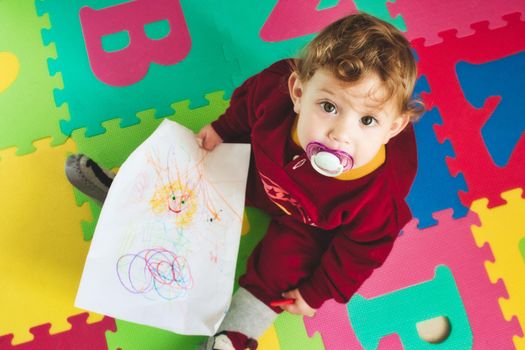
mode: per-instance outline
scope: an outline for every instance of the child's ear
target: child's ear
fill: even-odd
[[[396,117],[393,122],[386,141],[385,144],[392,138],[399,134],[407,126],[410,121],[410,117],[406,114],[403,114],[403,115]]]
[[[294,106],[294,112],[298,114],[299,114],[300,108],[300,100],[303,94],[303,86],[296,72],[292,72],[288,80],[288,84],[289,92],[291,98]]]

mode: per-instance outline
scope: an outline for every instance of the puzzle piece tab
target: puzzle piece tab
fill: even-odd
[[[148,110],[137,113],[137,117],[140,121],[135,125],[124,127],[122,119],[115,119],[102,123],[105,131],[103,134],[90,137],[86,137],[86,129],[81,129],[77,130],[72,133],[72,138],[77,143],[79,152],[86,154],[95,160],[102,166],[108,169],[120,166],[135,149],[148,137],[149,137],[163,120],[155,117],[155,110]],[[218,118],[226,109],[229,104],[229,100],[225,100],[223,91],[210,93],[205,95],[208,105],[193,109],[189,108],[190,101],[185,101],[171,104],[170,107],[176,112],[165,118],[178,122],[196,132],[206,124]]]
[[[42,350],[53,349],[98,350],[107,349],[107,345],[105,337],[106,331],[114,331],[116,326],[114,318],[105,317],[99,322],[90,324],[86,323],[88,316],[87,312],[67,318],[72,327],[70,330],[51,335],[49,332],[50,324],[46,324],[29,329],[34,336],[34,341],[12,346],[7,343],[4,345],[0,342],[0,348],[3,350]]]
[[[449,142],[439,143],[436,138],[433,126],[442,122],[438,109],[434,108],[425,112],[421,119],[414,124],[418,152],[418,169],[414,182],[407,198],[407,202],[414,216],[418,220],[420,228],[424,228],[437,224],[431,213],[450,208],[454,208],[454,217],[458,218],[466,215],[468,209],[462,205],[457,194],[461,190],[466,190],[466,185],[461,174],[454,178],[450,174],[446,164],[445,159],[454,155]],[[415,93],[418,97],[423,91],[428,90],[425,77],[421,77],[416,84]]]
[[[321,337],[317,334],[312,337],[308,337],[303,320],[303,317],[285,312],[282,312],[274,322],[274,327],[278,337],[280,348],[282,350],[293,350],[297,349],[306,350],[325,350]],[[268,348],[268,350],[273,350],[273,348]]]
[[[505,26],[506,24],[502,17],[510,13],[519,12],[525,15],[525,3],[521,0],[495,1],[456,1],[428,0],[421,2],[406,0],[396,0],[387,4],[392,16],[401,15],[405,21],[407,30],[405,34],[409,40],[420,38],[425,39],[425,45],[429,46],[443,41],[438,35],[439,33],[447,30],[454,29],[457,33],[458,37],[463,37],[474,34],[471,24],[486,20],[491,29]]]

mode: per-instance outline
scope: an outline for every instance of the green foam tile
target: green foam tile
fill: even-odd
[[[117,332],[106,332],[106,338],[109,350],[142,350],[146,349],[151,350],[162,350],[166,349],[177,350],[190,350],[194,349],[205,340],[205,337],[199,336],[185,336],[176,334],[168,331],[119,320],[116,320],[117,328]]]
[[[297,315],[293,315],[289,313],[281,313],[274,323],[280,345],[280,350],[294,350],[298,349],[305,350],[324,350],[325,348],[321,337],[319,333],[317,333],[312,337],[308,337],[302,317]]]
[[[55,50],[53,46],[43,46],[40,30],[50,25],[47,16],[41,17],[37,16],[34,1],[2,0],[0,4],[0,51],[15,55],[20,68],[17,77],[7,89],[0,93],[0,149],[16,146],[18,155],[30,153],[36,150],[33,145],[33,141],[47,137],[52,137],[51,145],[58,145],[65,142],[66,137],[61,132],[57,121],[68,117],[66,106],[57,109],[54,100],[53,89],[61,87],[62,82],[59,75],[51,77],[48,70],[47,59],[55,56]]]
[[[103,126],[106,130],[104,133],[96,136],[86,137],[84,129],[80,129],[73,132],[71,137],[77,143],[79,152],[89,156],[99,163],[103,167],[111,169],[121,165],[133,150],[137,148],[157,127],[162,122],[162,118],[155,118],[156,110],[148,110],[136,114],[140,121],[139,123],[131,126],[121,127],[120,120],[116,119],[105,122]],[[205,95],[205,98],[209,101],[209,105],[194,109],[189,109],[189,101],[178,102],[171,105],[175,113],[166,118],[177,122],[187,127],[196,132],[204,125],[218,118],[227,108],[229,101],[223,98],[224,92],[220,91]]]

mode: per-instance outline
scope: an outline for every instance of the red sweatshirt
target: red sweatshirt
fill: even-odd
[[[351,181],[323,176],[313,169],[304,152],[294,141],[292,137],[296,117],[288,90],[287,81],[291,71],[290,61],[284,60],[276,63],[260,73],[250,78],[234,91],[229,108],[212,126],[225,142],[252,142],[252,155],[247,190],[247,203],[263,209],[275,219],[293,220],[302,223],[305,229],[319,228],[333,233],[333,239],[323,255],[319,265],[299,287],[302,296],[311,307],[317,308],[326,300],[332,298],[339,302],[347,302],[366,278],[386,259],[400,230],[412,217],[405,200],[416,173],[417,157],[413,127],[409,126],[386,145],[384,162],[371,172]]]

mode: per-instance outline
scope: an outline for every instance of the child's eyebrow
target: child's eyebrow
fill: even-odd
[[[335,93],[334,93],[330,90],[326,88],[321,88],[320,90],[321,92],[325,92],[331,95],[336,96]]]

